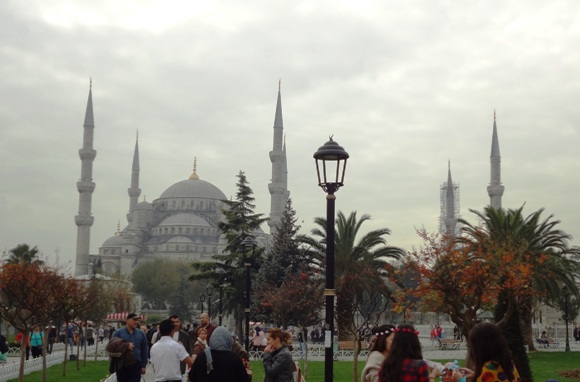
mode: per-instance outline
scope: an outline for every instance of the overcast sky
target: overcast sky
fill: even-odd
[[[152,202],[168,187],[190,175],[195,156],[199,176],[220,188],[228,197],[235,194],[236,173],[243,169],[256,196],[257,211],[269,214],[270,202],[267,186],[272,173],[268,155],[271,148],[278,79],[282,78],[282,104],[288,156],[289,189],[304,232],[311,230],[313,217],[325,215],[325,195],[317,186],[312,154],[332,135],[350,154],[344,188],[337,193],[336,210],[370,213],[372,219],[364,228],[390,227],[389,243],[409,249],[420,244],[414,228],[437,231],[439,212],[439,187],[446,179],[449,159],[454,181],[460,183],[461,217],[475,221],[468,209],[482,210],[489,202],[488,192],[493,114],[496,109],[502,159],[503,207],[516,208],[526,203],[524,214],[543,208],[562,222],[559,227],[574,236],[573,245],[580,245],[579,197],[580,135],[580,17],[578,1],[363,1],[248,1],[126,1],[2,0],[0,6],[0,250],[8,250],[23,242],[38,246],[49,261],[74,262],[79,178],[84,114],[91,76],[95,119],[95,158],[91,254],[115,232],[118,219],[125,226],[133,149],[137,129],[139,133],[142,195]]]

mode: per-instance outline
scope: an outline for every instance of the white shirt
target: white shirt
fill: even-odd
[[[163,336],[151,347],[150,354],[150,359],[153,366],[155,377],[155,381],[178,380],[182,379],[180,368],[180,361],[182,361],[189,356],[183,345],[175,341],[169,336]]]

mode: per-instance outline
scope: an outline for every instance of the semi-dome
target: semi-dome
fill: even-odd
[[[123,236],[119,234],[117,234],[107,239],[102,245],[102,247],[120,247],[124,242]]]
[[[152,204],[146,201],[141,201],[136,205],[135,209],[148,210],[153,210]]]
[[[180,213],[171,216],[162,221],[158,226],[160,227],[167,226],[189,226],[187,225],[194,226],[211,226],[206,220],[199,216],[191,213]]]
[[[164,191],[158,199],[183,198],[202,198],[223,200],[227,198],[221,190],[209,182],[199,179],[187,179],[176,183],[171,186]]]

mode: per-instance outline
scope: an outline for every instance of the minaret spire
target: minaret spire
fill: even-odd
[[[270,220],[267,222],[270,227],[270,233],[273,234],[281,219],[282,214],[286,207],[286,203],[289,197],[289,192],[287,188],[287,170],[286,143],[283,126],[281,99],[281,80],[280,78],[275,115],[273,141],[273,149],[269,154],[272,165],[272,179],[268,186],[269,192],[271,196]]]
[[[487,189],[490,200],[490,206],[495,209],[502,209],[502,197],[505,188],[501,182],[501,159],[497,129],[496,117],[496,113],[494,109],[494,118],[491,149],[490,160],[490,183]]]
[[[133,220],[133,212],[138,203],[138,199],[141,193],[141,189],[139,187],[140,165],[139,158],[138,133],[137,130],[132,166],[131,177],[131,181],[130,188],[128,188],[128,193],[130,200],[129,210],[126,216],[129,224],[131,224]]]
[[[79,193],[79,208],[78,213],[75,217],[75,223],[77,226],[77,242],[75,268],[75,276],[88,274],[89,270],[90,234],[90,230],[94,220],[92,213],[92,194],[95,188],[95,184],[92,178],[93,162],[96,156],[96,152],[93,148],[94,126],[94,122],[92,96],[92,80],[91,78],[83,128],[83,145],[79,152],[79,156],[81,160],[81,177],[77,184],[77,189]]]
[[[456,224],[457,220],[455,214],[455,200],[454,187],[451,174],[450,165],[450,159],[448,162],[448,173],[446,193],[446,212],[445,221],[446,231],[447,235],[451,237],[455,237],[456,229]]]

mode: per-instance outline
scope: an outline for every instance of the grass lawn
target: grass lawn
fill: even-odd
[[[534,380],[538,382],[543,382],[549,379],[556,379],[560,382],[578,382],[579,380],[564,378],[557,374],[557,371],[580,369],[580,356],[578,352],[536,352],[529,354]],[[49,382],[65,381],[78,382],[98,382],[107,375],[108,361],[87,362],[87,366],[80,365],[80,371],[76,371],[76,363],[67,363],[67,377],[62,377],[62,364],[49,368],[47,372]],[[334,382],[352,382],[353,362],[345,361],[334,361]],[[309,361],[307,382],[324,382],[324,361]],[[262,363],[258,361],[252,361],[253,382],[262,382],[264,378]],[[41,382],[41,372],[36,372],[24,377],[26,382]],[[359,362],[358,372],[359,378],[365,362]],[[305,367],[301,362],[303,372]],[[446,362],[451,360],[442,360]]]
[[[62,377],[63,369],[63,363],[54,366],[47,369],[47,381],[50,382],[64,381],[75,382],[98,382],[108,374],[109,361],[89,361],[88,359],[84,367],[82,359],[80,362],[80,370],[77,371],[76,365],[76,361],[71,362],[67,362],[66,376]],[[42,382],[42,372],[38,371],[24,376],[24,380],[27,382]],[[16,382],[18,378],[8,381],[10,382]]]

